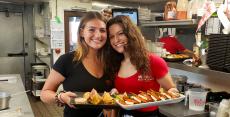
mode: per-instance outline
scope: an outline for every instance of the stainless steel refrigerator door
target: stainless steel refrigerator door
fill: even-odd
[[[20,74],[22,78],[23,76],[24,78],[24,58],[26,54],[24,53],[23,40],[23,30],[22,17],[23,17],[22,13],[9,13],[7,16],[5,12],[0,12],[0,74]]]

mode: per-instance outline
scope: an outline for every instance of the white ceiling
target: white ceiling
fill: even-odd
[[[29,3],[43,2],[47,2],[50,0],[0,0],[0,3],[18,3],[19,4],[28,3],[31,4]]]

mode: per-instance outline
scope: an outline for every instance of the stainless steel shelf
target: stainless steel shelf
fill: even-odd
[[[184,26],[182,27],[187,26],[196,26],[197,24],[197,20],[193,19],[189,19],[187,20],[177,20],[161,21],[149,21],[141,22],[140,25],[142,27],[177,27]]]
[[[171,68],[179,69],[182,70],[194,73],[203,74],[209,76],[214,76],[212,77],[216,76],[217,77],[228,78],[230,77],[230,73],[218,71],[209,69],[205,69],[196,67],[187,66],[181,63],[167,62],[168,66]]]
[[[41,37],[43,38],[34,37],[34,39],[41,43],[46,45],[49,46],[50,44],[50,37]]]
[[[40,82],[45,82],[47,80],[44,78],[40,79],[36,78],[37,79],[33,78],[32,77],[32,81],[35,83]]]
[[[51,57],[49,56],[41,56],[35,55],[36,58],[40,60],[40,61],[46,63],[50,68],[51,66]]]
[[[41,91],[42,90],[33,90],[32,93],[34,96],[39,97],[40,97]]]

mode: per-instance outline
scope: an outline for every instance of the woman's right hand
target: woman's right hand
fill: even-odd
[[[71,97],[72,98],[78,97],[77,96],[75,93],[71,92],[67,91],[69,92],[64,92],[60,94],[59,99],[60,101],[68,105],[69,107],[74,108],[75,108],[75,106],[70,104]]]

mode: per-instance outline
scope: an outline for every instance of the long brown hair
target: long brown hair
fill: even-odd
[[[78,33],[77,31],[78,35],[78,44],[74,54],[74,61],[79,61],[86,57],[89,51],[89,48],[85,41],[83,37],[81,37],[80,33],[81,29],[84,29],[86,24],[90,21],[96,19],[100,20],[104,22],[106,25],[107,20],[98,12],[97,12],[92,11],[88,12],[82,17],[78,28]],[[102,62],[103,56],[103,51],[104,51],[103,47],[99,50],[98,57]]]
[[[137,26],[133,23],[132,22],[128,16],[124,16],[120,15],[122,16],[117,16],[113,18],[107,22],[107,29],[108,33],[107,33],[109,36],[109,29],[113,24],[117,24],[121,26],[123,28],[123,32],[126,36],[128,39],[128,43],[126,48],[125,49],[130,56],[130,60],[132,64],[136,67],[136,69],[141,71],[142,77],[143,78],[147,78],[144,76],[149,76],[150,71],[148,57],[148,52],[145,46],[145,42],[141,32]],[[115,75],[119,70],[121,63],[121,62],[124,58],[124,55],[122,54],[117,53],[111,46],[111,45],[107,43],[108,44],[106,56],[107,57],[106,62],[106,69],[108,72],[108,74],[112,75],[113,78]],[[107,42],[109,41],[108,39]]]

